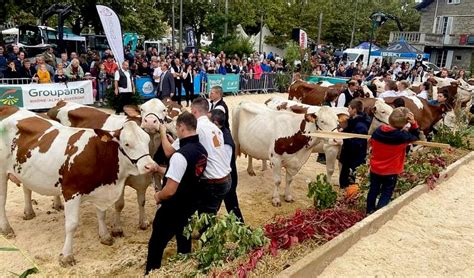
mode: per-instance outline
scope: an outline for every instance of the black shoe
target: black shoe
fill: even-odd
[[[325,165],[326,163],[326,158],[324,154],[318,154],[318,156],[316,162],[320,163]]]

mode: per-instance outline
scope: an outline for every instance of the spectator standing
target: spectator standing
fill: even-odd
[[[104,64],[100,62],[99,67],[99,72],[97,78],[97,90],[96,101],[98,101],[98,105],[101,106],[103,105],[106,96],[107,82],[107,75]]]
[[[123,106],[128,104],[132,104],[132,98],[135,91],[131,74],[129,70],[129,65],[127,60],[122,63],[122,68],[116,71],[114,79],[115,83],[115,95],[117,99],[118,103],[116,110],[117,116],[121,112],[123,112]]]
[[[69,62],[67,53],[61,53],[61,61],[60,63],[62,64],[63,68],[67,68],[68,65],[69,67],[69,63],[71,62]]]
[[[113,55],[108,55],[107,54],[106,59],[103,63],[104,64],[107,75],[108,78],[110,79],[114,78],[115,74],[115,73],[118,69],[118,65],[115,63]]]
[[[192,64],[188,64],[185,66],[185,70],[183,73],[183,84],[185,92],[186,107],[190,106],[189,105],[189,102],[193,100],[192,99],[194,94],[194,77],[193,68]]]
[[[259,61],[258,60],[255,64],[255,66],[253,68],[254,75],[253,78],[257,80],[260,80],[263,72],[261,65]]]
[[[7,67],[7,59],[5,55],[4,54],[4,47],[2,46],[0,46],[0,78],[4,77],[3,76],[3,74]]]
[[[54,68],[55,68],[57,63],[56,62],[56,57],[54,53],[54,49],[52,47],[48,47],[46,51],[42,53],[45,59],[45,63],[46,63]]]
[[[64,70],[62,69],[58,69],[57,71],[57,75],[56,73],[54,77],[54,82],[57,83],[66,83],[68,81],[68,77],[64,74]]]
[[[36,74],[36,70],[31,66],[31,62],[29,60],[25,60],[20,70],[19,70],[21,78],[28,78],[33,79],[33,76],[34,78]]]
[[[157,205],[162,205],[157,211],[153,223],[153,229],[148,245],[148,251],[145,275],[154,269],[160,268],[164,250],[171,239],[176,235],[177,247],[177,252],[184,254],[191,252],[191,241],[187,239],[183,236],[183,231],[188,222],[188,220],[197,209],[196,196],[200,195],[198,184],[206,168],[208,154],[205,148],[200,142],[198,134],[196,133],[197,121],[193,115],[188,112],[185,112],[178,116],[176,126],[177,133],[179,140],[179,149],[171,156],[168,169],[165,170],[160,166],[157,172],[164,173],[163,188],[161,191],[155,192],[154,197]],[[167,141],[166,130],[162,128],[160,132],[163,141]]]
[[[174,79],[172,74],[169,70],[168,67],[169,67],[167,63],[163,63],[161,67],[162,72],[161,75],[159,85],[159,93],[158,98],[160,99],[164,99],[168,97],[173,97],[173,96],[175,92],[175,86]]]
[[[38,83],[42,84],[45,83],[51,83],[52,81],[50,73],[47,69],[47,64],[43,64],[45,63],[39,65],[37,72],[38,80],[39,78]]]
[[[179,58],[175,58],[173,62],[171,63],[171,67],[170,71],[172,74],[174,78],[175,89],[174,100],[179,102],[181,101],[182,81],[182,77],[183,69],[181,64],[181,60]]]
[[[68,78],[70,81],[74,81],[81,80],[84,76],[84,72],[82,68],[78,59],[74,58],[71,62],[69,66],[64,70],[65,74]]]
[[[49,73],[51,79],[53,78],[55,73],[54,68],[49,65],[45,63],[44,58],[42,55],[40,55],[36,57],[36,64],[35,68],[37,72],[39,72],[39,68],[41,65],[45,65],[46,68]]]
[[[4,78],[11,78],[9,79],[19,78],[21,77],[20,73],[17,69],[16,67],[16,63],[12,60],[9,60],[7,64],[7,68],[4,73]]]

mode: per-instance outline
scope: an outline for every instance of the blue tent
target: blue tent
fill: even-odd
[[[381,50],[381,55],[385,57],[409,58],[416,58],[419,54],[423,55],[423,58],[429,59],[429,54],[427,54],[419,50],[405,41],[404,40],[400,40],[400,41],[392,43],[387,47],[382,49]]]
[[[364,42],[355,47],[353,48],[360,49],[366,49],[368,50],[370,46],[370,43],[368,42]],[[380,47],[374,44],[372,44],[372,51],[376,51],[380,50]]]

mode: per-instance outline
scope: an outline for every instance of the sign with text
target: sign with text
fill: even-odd
[[[50,108],[56,105],[59,100],[63,100],[83,104],[92,104],[94,100],[93,96],[92,81],[88,80],[80,81],[65,83],[30,84],[24,85],[0,85],[0,105],[11,105],[28,109],[41,109]]]
[[[211,88],[215,86],[221,86],[223,90],[224,93],[231,93],[238,92],[239,90],[240,76],[237,74],[228,74],[224,75],[216,74],[209,74],[208,76],[207,74],[208,81],[207,92],[209,93]]]

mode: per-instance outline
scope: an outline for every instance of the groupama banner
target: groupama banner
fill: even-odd
[[[30,84],[24,85],[0,85],[0,106],[9,105],[31,109],[39,109],[50,108],[56,105],[59,100],[63,100],[83,104],[92,104],[94,100],[92,85],[92,81],[88,80],[80,81],[65,83]]]

